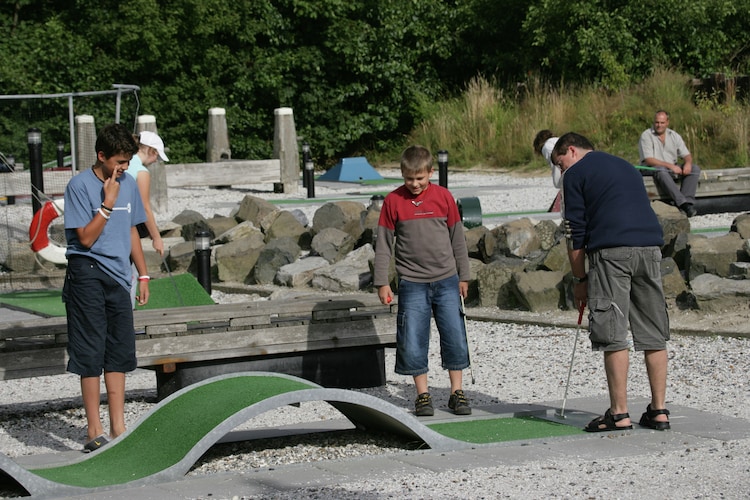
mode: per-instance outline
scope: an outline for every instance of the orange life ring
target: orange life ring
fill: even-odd
[[[41,257],[50,262],[57,264],[67,264],[67,260],[65,256],[66,251],[66,247],[62,246],[55,242],[50,240],[48,232],[50,223],[56,218],[64,212],[64,199],[58,199],[60,200],[48,201],[35,213],[29,228],[29,237],[31,244],[31,249]]]

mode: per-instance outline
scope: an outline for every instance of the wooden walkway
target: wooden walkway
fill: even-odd
[[[349,348],[380,349],[395,345],[395,304],[383,306],[374,293],[349,296],[257,302],[135,311],[136,350],[139,367],[157,370],[157,381],[160,374],[174,374],[184,367],[199,363],[218,365],[241,360],[252,360],[298,355],[310,352],[324,352]],[[18,321],[7,324],[0,332],[0,380],[5,380],[65,373],[67,361],[67,329],[65,317]]]

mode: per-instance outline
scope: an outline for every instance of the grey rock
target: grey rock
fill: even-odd
[[[691,291],[698,309],[706,312],[719,313],[726,311],[733,311],[739,308],[746,309],[750,298],[750,280],[740,280],[724,278],[711,274],[701,274],[691,280]]]
[[[730,265],[734,262],[747,260],[747,255],[743,248],[744,241],[740,237],[738,233],[731,232],[726,235],[713,238],[702,238],[691,235],[689,239],[689,279],[692,284],[693,278],[705,273],[713,274],[720,277],[725,278],[730,276]]]
[[[215,247],[213,254],[216,262],[217,274],[217,278],[221,281],[232,281],[244,283],[250,281],[251,274],[265,245],[262,234],[258,231],[244,238],[234,239],[223,245]]]
[[[329,265],[329,263],[325,258],[317,256],[308,256],[286,265],[282,266],[277,273],[275,279],[276,284],[289,287],[303,287],[309,285],[316,271]]]
[[[265,245],[261,251],[253,270],[253,279],[256,284],[273,284],[276,275],[279,269],[283,266],[294,262],[300,254],[301,250],[297,242],[291,238],[280,238],[271,241]]]
[[[235,216],[240,221],[251,221],[257,227],[262,227],[261,222],[268,214],[278,210],[277,207],[265,199],[249,195],[246,195],[241,202]]]
[[[332,264],[316,271],[312,280],[312,286],[321,289],[336,292],[356,291],[368,288],[372,283],[372,277],[370,263],[374,257],[374,251],[371,245],[365,245],[353,251],[344,259],[334,264]]]
[[[543,271],[514,272],[513,275],[514,292],[520,304],[527,310],[533,312],[558,310],[563,302],[563,286],[562,281],[565,273],[554,271]]]
[[[313,232],[316,234],[327,228],[335,228],[345,232],[351,235],[355,242],[359,241],[364,230],[362,212],[366,209],[362,203],[353,201],[338,201],[334,202],[329,202],[320,207],[315,213],[313,219]]]
[[[321,256],[330,263],[334,263],[339,261],[345,257],[348,253],[354,249],[355,241],[349,233],[332,227],[323,229],[314,236],[311,243],[311,250],[313,254]]]

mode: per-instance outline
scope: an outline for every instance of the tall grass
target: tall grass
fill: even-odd
[[[482,77],[473,78],[460,97],[438,102],[425,102],[417,104],[424,119],[407,138],[408,143],[425,145],[435,152],[441,149],[449,150],[451,168],[484,167],[523,171],[547,168],[542,159],[532,153],[532,141],[538,131],[547,128],[559,135],[568,131],[576,131],[590,138],[598,149],[610,152],[634,163],[638,162],[638,140],[642,132],[651,126],[655,110],[664,109],[671,113],[670,126],[682,135],[696,163],[707,169],[749,166],[750,104],[728,96],[696,96],[690,84],[690,77],[670,69],[657,68],[650,77],[619,92],[612,92],[593,85],[585,86],[554,84],[537,79],[531,79],[514,89],[504,89]]]

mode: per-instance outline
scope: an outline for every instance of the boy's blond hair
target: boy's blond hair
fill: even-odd
[[[428,172],[432,171],[433,167],[433,160],[431,152],[425,147],[417,145],[408,147],[402,154],[400,164],[402,173],[415,174],[423,171]]]

